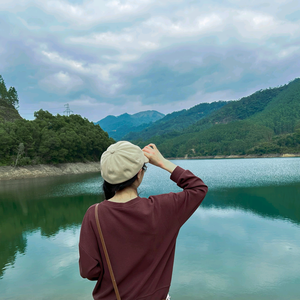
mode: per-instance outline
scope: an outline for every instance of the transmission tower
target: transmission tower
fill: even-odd
[[[71,110],[70,111],[69,104],[68,103],[63,106],[66,107],[66,110],[63,112],[66,113],[67,117],[68,116],[72,113],[74,112]]]

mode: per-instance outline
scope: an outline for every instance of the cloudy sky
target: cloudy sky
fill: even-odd
[[[54,114],[63,113],[68,102],[71,110],[93,121],[97,121],[110,114],[119,115],[126,112],[131,114],[144,110],[153,109],[165,113],[191,107],[201,102],[238,99],[260,89],[282,85],[300,76],[300,0],[264,0],[241,1],[236,0],[202,1],[172,0],[68,0],[0,0],[0,72],[8,87],[15,86],[19,94],[21,116],[27,119],[33,119],[33,112],[42,108]]]

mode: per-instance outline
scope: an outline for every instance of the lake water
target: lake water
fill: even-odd
[[[178,239],[171,290],[172,300],[192,299],[217,300],[233,299],[250,300],[300,300],[300,158],[270,158],[266,159],[191,160],[174,161],[179,165],[190,170],[203,179],[209,187],[209,191],[202,205],[181,229]],[[0,299],[13,300],[90,299],[94,283],[80,278],[78,267],[78,245],[80,226],[85,211],[92,204],[103,200],[101,189],[102,178],[97,174],[89,174],[25,180],[5,181],[0,182]],[[149,166],[140,189],[140,195],[143,196],[181,190],[169,178],[168,172]]]

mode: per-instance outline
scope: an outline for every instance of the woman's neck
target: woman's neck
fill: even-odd
[[[115,195],[110,199],[108,201],[120,203],[125,203],[137,197],[138,196],[137,191],[137,189],[133,187],[128,187],[120,191],[117,191]]]

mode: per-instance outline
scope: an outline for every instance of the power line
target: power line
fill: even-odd
[[[63,106],[67,108],[66,109],[63,113],[66,113],[68,117],[71,113],[74,113],[72,112],[74,111],[70,110],[69,105],[68,103]]]

